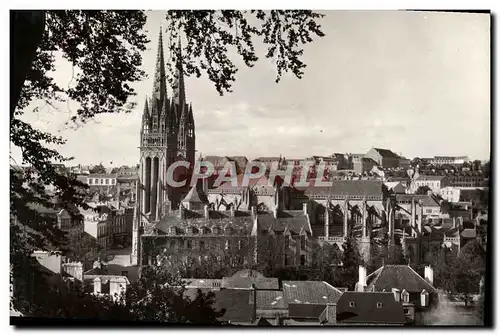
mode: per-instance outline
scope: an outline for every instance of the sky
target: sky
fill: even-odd
[[[240,67],[231,93],[220,96],[211,82],[205,77],[185,79],[187,100],[192,103],[196,129],[196,148],[199,155],[246,156],[250,159],[260,156],[283,156],[289,158],[302,158],[314,155],[330,155],[335,152],[365,153],[373,147],[387,148],[408,158],[441,155],[467,155],[472,159],[490,159],[490,17],[485,14],[381,11],[325,11],[320,23],[325,36],[304,47],[303,61],[307,64],[303,78],[299,79],[289,73],[277,84],[275,64],[262,56],[253,68]],[[150,11],[146,27],[150,41],[148,50],[143,53],[143,67],[149,78],[133,86],[138,94],[134,99],[138,104],[132,113],[103,115],[81,127],[69,127],[64,124],[76,108],[72,102],[56,104],[56,109],[43,103],[35,102],[28,107],[23,118],[35,127],[65,137],[68,143],[58,149],[63,155],[76,157],[71,164],[103,164],[107,166],[134,165],[139,161],[139,133],[145,96],[151,96],[160,26],[164,22],[164,11]],[[53,76],[60,85],[71,86],[74,72],[71,65],[59,58]],[[12,148],[12,156],[20,162],[19,150]],[[36,106],[40,107],[38,114],[30,111]],[[257,51],[264,51],[263,46],[257,43]]]

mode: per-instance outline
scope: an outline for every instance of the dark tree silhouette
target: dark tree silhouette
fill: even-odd
[[[345,286],[349,288],[349,290],[354,290],[356,284],[358,280],[358,274],[359,265],[363,265],[361,256],[359,251],[357,242],[355,238],[349,235],[343,245],[343,249],[344,251],[342,259],[342,280]]]
[[[141,67],[141,54],[146,48],[148,41],[144,32],[146,16],[144,11],[82,11],[78,10],[50,11],[11,11],[11,42],[12,46],[11,69],[10,142],[22,151],[22,161],[12,163],[26,165],[28,170],[12,165],[10,171],[11,245],[11,261],[15,278],[27,277],[27,271],[38,271],[28,266],[34,249],[58,249],[65,237],[57,230],[54,220],[42,216],[27,205],[34,202],[50,208],[54,196],[61,200],[59,206],[64,208],[74,204],[87,208],[84,201],[87,187],[70,174],[62,174],[52,163],[63,163],[70,160],[47,146],[64,144],[65,140],[34,128],[19,118],[25,113],[30,102],[40,99],[50,105],[55,101],[74,100],[79,106],[68,121],[79,126],[99,114],[126,112],[133,110],[135,92],[130,84],[144,79],[145,74]],[[176,42],[181,31],[187,41],[182,51],[185,75],[206,73],[220,94],[230,91],[237,69],[228,55],[228,48],[234,48],[246,65],[251,67],[258,59],[253,46],[253,38],[259,38],[268,47],[265,57],[274,59],[277,70],[277,81],[288,70],[301,79],[305,65],[301,60],[303,52],[302,45],[312,41],[312,36],[324,36],[317,21],[322,15],[308,11],[170,11],[166,12],[168,39]],[[50,74],[55,70],[55,55],[57,51],[80,72],[72,78],[72,87],[60,87]],[[171,42],[169,47],[175,57],[181,45]],[[30,296],[22,296],[21,289],[17,301],[30,302]],[[172,81],[172,68],[168,66],[168,78]],[[55,192],[49,193],[46,188],[54,185]],[[29,315],[30,308],[24,308],[25,315]],[[174,58],[167,66],[176,62]]]
[[[93,174],[104,174],[106,173],[106,169],[101,162],[99,165],[95,165],[89,172]]]
[[[427,195],[429,190],[430,191],[431,191],[430,187],[426,185],[422,185],[424,186],[419,186],[417,190],[416,189],[415,194],[422,195]]]

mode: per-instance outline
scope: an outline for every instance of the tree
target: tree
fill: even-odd
[[[193,300],[187,294],[184,284],[179,276],[166,271],[163,266],[152,265],[141,268],[141,276],[139,280],[128,287],[124,297],[125,304],[133,317],[132,320],[137,321],[150,321],[176,323],[194,323],[217,324],[217,318],[223,315],[225,311],[221,310],[216,310],[213,308],[214,298],[214,293],[205,294],[198,289]]]
[[[467,304],[472,301],[472,295],[479,293],[479,287],[481,279],[485,274],[485,262],[486,253],[478,241],[474,240],[469,242],[460,250],[460,254],[452,260],[448,259],[441,260],[435,267],[438,270],[437,275],[438,282],[435,284],[442,288],[452,296],[458,297]]]
[[[426,185],[421,185],[423,186],[419,186],[417,190],[416,189],[415,194],[422,195],[427,195],[429,191],[431,191],[430,187]]]
[[[363,265],[361,256],[359,251],[357,242],[355,238],[351,236],[348,236],[343,246],[344,251],[342,259],[342,263],[343,267],[342,272],[342,280],[349,290],[354,290],[355,286],[358,281],[359,272],[358,271],[360,265]]]
[[[11,262],[18,262],[20,266],[14,269],[25,269],[20,265],[29,261],[32,250],[47,249],[60,245],[60,235],[53,222],[43,219],[26,205],[31,202],[49,206],[53,195],[46,192],[46,186],[55,186],[55,196],[61,197],[63,207],[75,204],[86,208],[85,193],[86,185],[78,181],[74,175],[61,174],[51,163],[64,162],[71,160],[46,146],[65,144],[65,139],[38,130],[20,119],[29,104],[35,100],[40,100],[52,106],[54,101],[73,100],[80,105],[69,119],[78,127],[99,114],[131,111],[136,104],[130,100],[136,94],[130,83],[141,81],[145,75],[141,67],[141,52],[145,50],[148,41],[143,30],[146,20],[145,11],[86,11],[70,10],[65,11],[11,11],[13,53],[11,71],[10,142],[22,150],[22,163],[31,169],[20,170],[15,166],[11,166],[10,208],[12,216],[16,218],[11,223]],[[253,39],[259,37],[268,48],[265,57],[275,60],[278,81],[283,74],[290,71],[298,78],[302,77],[305,64],[300,60],[303,53],[302,45],[312,41],[312,35],[323,36],[317,21],[322,15],[310,11],[276,10],[267,12],[254,10],[250,11],[167,11],[169,39],[176,42],[182,30],[187,41],[182,50],[184,70],[186,75],[206,73],[220,94],[230,92],[231,84],[235,79],[237,68],[228,57],[228,47],[234,48],[247,66],[253,66],[258,59],[254,49]],[[69,88],[61,87],[56,84],[51,74],[55,69],[55,53],[59,53],[79,71]],[[172,64],[176,64],[176,56],[180,54],[181,43],[170,43],[170,49],[173,53]],[[168,78],[172,83],[174,68],[168,63]]]
[[[111,170],[112,175],[113,174],[115,174],[119,172],[119,168],[115,167]]]
[[[101,162],[100,164],[95,166],[92,168],[91,168],[89,172],[93,174],[104,174],[106,173],[106,169]]]

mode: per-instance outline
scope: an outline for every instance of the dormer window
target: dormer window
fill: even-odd
[[[383,306],[384,305],[380,302],[377,302],[376,306],[378,307],[376,308],[382,308]]]
[[[187,227],[186,234],[188,235],[192,235],[193,233],[193,228],[194,227],[191,226]]]
[[[289,235],[285,235],[284,247],[285,249],[289,249],[290,247],[290,237]]]
[[[354,308],[356,306],[355,302],[351,301],[349,303],[349,307]]]
[[[176,235],[176,227],[170,227],[169,230],[169,234],[172,235]]]
[[[224,230],[226,235],[231,235],[232,233],[232,228],[230,227],[226,227]]]
[[[405,290],[404,289],[401,293],[401,296],[404,303],[409,303],[409,293]]]

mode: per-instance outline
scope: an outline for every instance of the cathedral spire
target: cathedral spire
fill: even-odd
[[[160,103],[157,105],[161,108],[163,100],[166,95],[166,73],[165,68],[163,48],[162,33],[162,27],[160,30],[159,37],[157,55],[156,64],[153,87],[153,99],[155,99]]]
[[[176,67],[176,76],[173,87],[174,100],[176,105],[180,106],[182,108],[185,103],[185,89],[183,72],[182,61],[182,52],[181,54],[182,49],[180,37],[179,36],[178,49],[179,47],[179,52]]]

